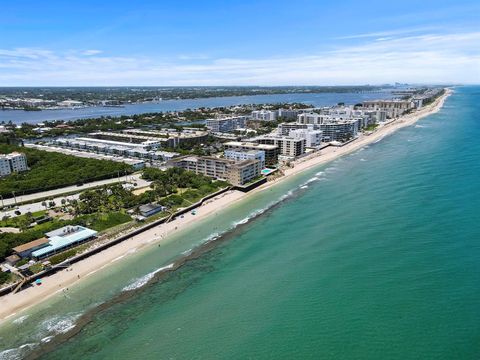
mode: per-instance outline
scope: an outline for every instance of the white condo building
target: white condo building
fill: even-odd
[[[277,136],[265,135],[267,136],[260,137],[254,140],[260,144],[276,145],[278,148],[279,154],[290,157],[297,157],[303,155],[305,152],[305,146],[306,142],[305,139],[300,139],[287,136]]]
[[[323,133],[321,130],[314,130],[310,129],[306,128],[308,129],[299,129],[290,131],[289,136],[295,139],[304,139],[305,141],[305,146],[309,148],[311,148],[316,147],[321,145]]]
[[[269,121],[274,121],[277,119],[278,113],[277,111],[265,110],[254,110],[256,111],[252,111],[251,116],[252,120]]]
[[[241,128],[245,128],[247,117],[245,116],[237,116],[233,117],[229,117],[216,119],[206,119],[206,127],[213,132],[231,132],[237,129]]]
[[[224,156],[226,159],[233,160],[236,162],[239,162],[247,160],[258,160],[260,163],[261,169],[265,168],[265,152],[260,150],[249,150],[245,151],[233,150],[225,150],[224,152]]]
[[[26,155],[22,153],[15,152],[8,154],[0,155],[0,176],[6,176],[12,173],[16,172],[20,172],[28,170]]]

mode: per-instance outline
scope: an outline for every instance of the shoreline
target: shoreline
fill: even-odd
[[[194,225],[199,221],[239,201],[271,187],[282,181],[313,167],[323,165],[372,143],[375,143],[392,134],[399,129],[412,125],[421,119],[437,112],[441,109],[446,99],[452,94],[453,90],[447,88],[445,94],[426,107],[382,126],[369,135],[362,134],[355,140],[341,147],[330,146],[320,151],[297,160],[292,168],[284,169],[284,176],[269,182],[248,193],[243,193],[237,190],[231,190],[212,199],[197,208],[197,215],[185,214],[183,218],[179,217],[168,223],[162,224],[124,241],[69,267],[68,271],[64,270],[43,279],[42,287],[32,286],[17,293],[3,296],[1,300],[2,304],[0,311],[0,325],[10,318],[30,308],[51,297],[63,289],[81,281],[85,278],[133,253],[152,245],[156,245],[166,240],[170,234],[178,229],[182,229]]]

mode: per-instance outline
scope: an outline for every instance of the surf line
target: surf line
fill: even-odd
[[[191,263],[214,250],[220,245],[233,238],[240,233],[253,222],[259,220],[262,216],[267,216],[283,203],[294,199],[297,192],[291,190],[287,194],[281,197],[275,202],[268,205],[263,209],[252,212],[248,220],[239,222],[232,228],[227,230],[217,236],[209,238],[209,240],[198,246],[168,265],[153,271],[150,279],[141,286],[122,291],[103,303],[87,311],[78,318],[74,326],[67,331],[56,335],[48,342],[42,343],[31,352],[24,357],[25,360],[34,360],[52,352],[61,345],[77,335],[100,314],[118,304],[126,303],[151,286],[167,279],[167,277],[183,267]]]

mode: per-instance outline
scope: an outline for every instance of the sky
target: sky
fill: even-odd
[[[393,1],[249,0],[182,0],[90,1],[24,0],[20,1],[1,1],[0,40],[0,86],[158,86],[231,85],[352,85],[392,83],[396,82],[440,84],[451,83],[480,84],[480,1],[415,0]]]

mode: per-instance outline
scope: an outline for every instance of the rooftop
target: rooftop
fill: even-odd
[[[96,235],[97,231],[80,226],[66,226],[59,229],[46,233],[49,243],[48,245],[31,253],[35,257],[41,257],[51,252],[60,250],[66,247],[77,243],[83,241]]]
[[[23,244],[18,246],[14,248],[13,247],[13,251],[16,253],[19,253],[30,250],[30,249],[35,248],[42,245],[46,244],[50,241],[45,237]]]
[[[277,146],[276,145],[264,144],[259,144],[252,142],[245,142],[232,141],[224,143],[227,146],[246,147],[253,147],[259,149],[268,150],[272,150],[277,148]]]

